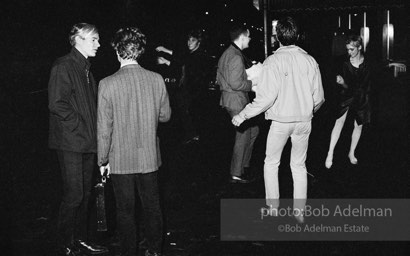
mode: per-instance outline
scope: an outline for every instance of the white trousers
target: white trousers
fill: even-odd
[[[311,132],[311,121],[307,122],[282,123],[274,121],[273,120],[267,137],[266,156],[264,166],[264,177],[267,205],[277,208],[279,205],[279,193],[278,170],[283,149],[286,144],[290,136],[292,145],[291,150],[290,164],[293,181],[293,198],[298,200],[294,200],[294,208],[303,209],[305,205],[307,196],[307,172],[305,163],[307,155],[308,144],[309,136]]]

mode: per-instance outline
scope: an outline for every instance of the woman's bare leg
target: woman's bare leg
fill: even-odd
[[[351,144],[350,149],[348,156],[352,165],[353,164],[354,165],[358,163],[358,161],[356,157],[355,156],[355,150],[357,146],[361,136],[362,130],[363,125],[358,125],[356,121],[356,119],[354,123],[354,128],[352,134]]]
[[[344,125],[348,111],[347,110],[345,114],[344,114],[339,118],[335,121],[335,124],[332,130],[331,135],[330,143],[328,152],[327,157],[325,163],[326,168],[330,169],[333,163],[333,157],[334,149],[337,143]]]

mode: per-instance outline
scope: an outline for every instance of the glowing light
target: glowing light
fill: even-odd
[[[253,0],[253,4],[255,8],[259,11],[260,9],[259,0]]]
[[[390,59],[391,51],[393,50],[394,36],[394,28],[393,24],[390,24],[390,13],[388,9],[386,14],[387,18],[387,24],[384,24],[383,27],[383,56],[388,60]]]
[[[210,13],[207,11],[204,13],[207,15]]]
[[[367,44],[368,46],[370,34],[369,27],[362,27],[360,33],[363,40],[363,41],[364,52],[366,52]]]
[[[367,19],[366,12],[364,12],[363,17],[363,27],[362,27],[360,32],[362,37],[363,41],[364,52],[366,52],[366,49],[369,42],[369,38],[370,34],[369,27],[366,26]]]
[[[278,21],[279,20],[272,20],[272,35],[276,35],[276,28]]]

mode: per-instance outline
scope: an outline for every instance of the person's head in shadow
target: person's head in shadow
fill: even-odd
[[[187,46],[190,53],[191,53],[199,49],[200,48],[203,41],[204,37],[203,31],[199,29],[193,29],[189,31],[187,35]]]

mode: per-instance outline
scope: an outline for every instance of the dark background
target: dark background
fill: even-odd
[[[67,35],[72,25],[79,22],[95,23],[99,30],[101,46],[96,57],[91,59],[93,73],[97,81],[115,72],[119,65],[109,44],[111,37],[118,28],[131,25],[141,28],[148,37],[148,48],[140,64],[155,71],[155,47],[159,45],[181,50],[185,47],[185,33],[193,27],[202,27],[207,34],[206,47],[209,53],[217,59],[229,42],[227,31],[233,22],[244,22],[251,27],[251,47],[244,52],[253,59],[263,61],[263,15],[247,0],[125,0],[117,1],[95,0],[9,0],[2,2],[0,11],[1,21],[0,125],[1,133],[0,150],[1,238],[1,255],[54,255],[55,222],[61,195],[61,184],[56,157],[47,147],[48,123],[47,86],[50,69],[54,60],[70,51]],[[304,36],[303,46],[320,64],[327,101],[314,119],[307,165],[314,177],[309,176],[309,198],[408,198],[410,179],[408,165],[409,117],[408,112],[409,73],[401,73],[396,79],[382,58],[381,41],[381,28],[383,24],[383,7],[372,7],[363,3],[381,3],[381,1],[363,1],[349,6],[352,1],[334,1],[338,7],[318,10],[307,5],[310,1],[277,1],[270,14],[271,19],[290,14],[298,19]],[[204,117],[203,138],[198,145],[183,146],[177,143],[182,136],[177,114],[161,128],[163,166],[160,171],[167,234],[166,251],[171,255],[302,255],[405,255],[409,252],[407,242],[223,242],[219,241],[219,199],[224,198],[264,198],[264,188],[262,175],[265,141],[270,122],[262,122],[252,161],[257,182],[247,185],[229,185],[227,181],[233,134],[229,119],[218,106],[219,92],[210,90],[206,105],[209,110]],[[338,14],[343,16],[342,26],[346,27],[346,14],[358,12],[358,16],[352,16],[352,29],[359,29],[363,8],[368,12],[368,25],[371,31],[368,55],[380,66],[373,92],[377,99],[376,118],[370,127],[365,127],[358,149],[359,166],[351,166],[346,158],[352,126],[346,125],[335,153],[335,164],[330,172],[323,167],[333,122],[330,115],[332,85],[330,48],[332,36],[336,29]],[[391,8],[391,21],[395,26],[395,45],[392,59],[409,61],[409,48],[408,39],[410,28],[408,5],[396,5]],[[289,167],[289,145],[286,146],[280,171],[281,197],[292,198],[292,182]],[[110,231],[104,234],[94,234],[95,239],[111,247],[115,228],[112,197],[108,189],[107,199]],[[279,5],[302,3],[306,3],[300,7],[283,8]],[[385,4],[404,1],[384,1]]]

